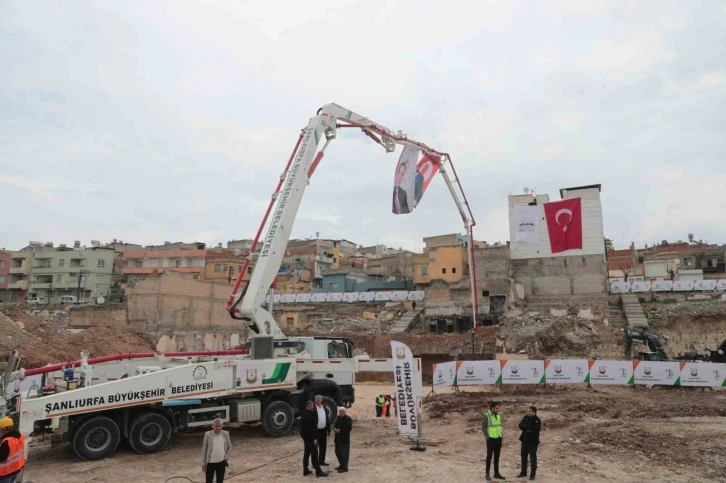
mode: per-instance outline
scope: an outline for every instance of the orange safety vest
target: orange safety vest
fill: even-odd
[[[22,433],[19,438],[11,437],[7,437],[1,441],[9,445],[9,453],[6,460],[0,462],[0,477],[11,475],[21,470],[24,466],[26,462],[25,451],[25,437]]]

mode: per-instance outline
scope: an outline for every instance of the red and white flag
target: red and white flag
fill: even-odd
[[[552,253],[557,253],[573,249],[582,249],[582,221],[581,198],[573,198],[556,202],[545,203],[544,208]]]

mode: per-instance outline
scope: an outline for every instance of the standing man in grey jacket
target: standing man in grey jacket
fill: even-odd
[[[222,430],[223,421],[218,417],[213,423],[213,430],[206,432],[204,436],[202,452],[202,470],[206,475],[206,483],[212,483],[216,473],[216,483],[223,483],[225,471],[228,466],[228,459],[231,449],[231,442],[228,431]]]

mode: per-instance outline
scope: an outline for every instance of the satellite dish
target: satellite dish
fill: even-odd
[[[530,189],[525,187],[524,189],[523,187],[523,191],[526,195],[527,194],[530,192]]]
[[[689,233],[688,236],[689,241],[692,242],[693,242],[694,236],[692,233]]]
[[[99,296],[97,299],[97,304],[99,304],[99,305],[104,303],[105,302],[105,298],[103,296]]]

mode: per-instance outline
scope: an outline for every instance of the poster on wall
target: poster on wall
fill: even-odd
[[[680,362],[648,361],[633,361],[634,373],[634,380],[636,384],[655,385],[680,385]]]
[[[457,386],[472,385],[488,385],[501,384],[501,365],[500,361],[494,360],[489,360],[485,361],[457,361],[456,380]]]
[[[589,382],[589,369],[588,360],[545,360],[545,365],[546,383],[585,383]]]
[[[343,294],[343,301],[346,302],[357,302],[359,298],[359,292],[347,292]]]
[[[300,293],[302,294],[297,294],[295,298],[295,301],[299,303],[306,303],[311,301],[312,294],[308,293]]]
[[[589,368],[589,374],[590,382],[593,386],[597,384],[604,385],[631,385],[634,383],[633,372],[633,365],[632,361],[613,361],[591,360],[588,362]]]
[[[726,387],[726,364],[721,363],[680,362],[680,386],[710,387]]]
[[[501,367],[501,379],[503,384],[545,384],[544,361],[526,360],[507,360],[505,361],[500,361]]]
[[[453,386],[456,381],[456,361],[452,361],[450,362],[442,363],[433,365],[433,382],[432,384],[434,389]]]
[[[726,291],[726,280],[718,280],[717,285],[717,290],[722,291]]]
[[[527,205],[514,206],[515,240],[516,242],[532,244],[538,244],[539,240],[538,233],[540,216],[540,207],[536,205],[531,206]]]

